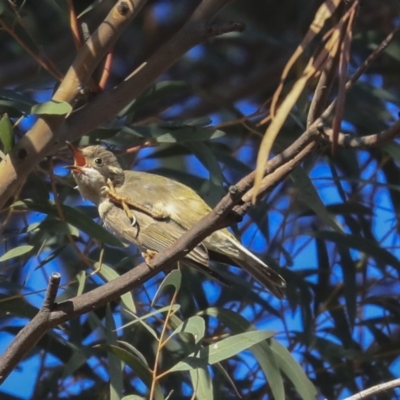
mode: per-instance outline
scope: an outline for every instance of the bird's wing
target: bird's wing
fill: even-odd
[[[153,250],[158,252],[163,250],[172,244],[185,233],[184,229],[172,222],[166,222],[158,221],[139,231],[139,241],[144,244],[147,249]],[[200,243],[185,257],[187,257],[196,262],[205,266],[208,266],[209,261],[208,252],[204,244]]]
[[[134,203],[139,203],[141,206],[146,207],[150,210],[155,209],[160,210],[164,213],[166,217],[171,219],[187,230],[208,213],[211,209],[197,193],[187,186],[176,181],[159,175],[142,172],[132,171],[124,171],[125,175],[125,181],[123,185],[115,188],[118,195],[125,198],[128,204],[134,209]]]

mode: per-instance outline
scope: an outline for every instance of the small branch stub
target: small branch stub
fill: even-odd
[[[127,2],[121,2],[117,7],[117,11],[123,16],[124,16],[129,13],[130,9],[130,8]]]
[[[45,298],[43,302],[43,303],[41,311],[45,311],[47,312],[51,311],[54,306],[61,278],[61,274],[56,272],[55,272],[51,274]]]

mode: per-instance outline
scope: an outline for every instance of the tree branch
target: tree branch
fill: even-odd
[[[0,358],[0,383],[3,382],[16,366],[23,358],[38,342],[51,327],[56,326],[51,324],[49,318],[54,308],[54,302],[59,286],[61,275],[58,273],[53,273],[50,278],[46,295],[41,309],[38,313],[17,335],[11,344]]]
[[[388,390],[400,387],[400,378],[393,380],[385,383],[374,386],[368,389],[362,391],[356,394],[346,398],[343,400],[361,400],[370,398],[373,396]]]
[[[49,285],[47,300],[43,304],[47,304],[29,324],[22,329],[0,359],[0,383],[4,380],[26,354],[48,330],[62,323],[99,307],[119,297],[123,294],[142,284],[163,269],[181,259],[214,231],[229,225],[232,221],[232,210],[242,217],[252,205],[252,189],[254,182],[255,172],[254,171],[238,182],[210,213],[201,220],[172,245],[154,257],[150,266],[145,263],[139,265],[118,278],[91,291],[59,304],[52,305],[55,295],[54,285]],[[262,196],[284,180],[291,171],[312,151],[318,146],[320,141],[325,144],[329,134],[325,135],[321,127],[320,118],[290,146],[267,162],[264,170],[266,175],[263,179],[258,197]],[[381,143],[383,138],[393,137],[400,132],[400,120],[383,132],[361,138],[367,143]],[[345,142],[351,138],[341,133],[339,143]]]
[[[5,159],[0,164],[0,209],[24,181],[34,166],[46,156],[54,153],[64,145],[66,139],[72,141],[79,138],[111,118],[126,105],[140,94],[159,76],[175,63],[190,49],[210,36],[210,22],[215,15],[232,0],[203,0],[195,10],[188,20],[175,36],[150,57],[148,61],[142,65],[114,89],[97,95],[83,108],[71,114],[69,118],[50,116],[46,118],[40,118],[31,130],[22,138]],[[144,4],[146,0],[120,0],[113,8],[106,19],[91,37],[91,41],[85,43],[62,83],[54,96],[55,100],[73,102],[90,77],[92,72],[107,51],[114,43],[121,33],[126,24],[130,22]],[[232,24],[229,28],[238,29],[237,24]]]
[[[21,360],[23,356],[27,353],[48,330],[64,322],[101,306],[119,297],[123,294],[142,284],[163,269],[182,258],[187,254],[199,243],[215,231],[229,225],[231,218],[231,210],[237,205],[252,186],[254,181],[254,172],[238,182],[210,213],[202,219],[171,246],[154,257],[150,266],[145,263],[142,263],[118,278],[91,291],[51,307],[50,311],[45,313],[41,312],[26,326],[22,329],[0,359],[0,382],[2,382]],[[270,190],[281,181],[307,155],[315,144],[309,141],[305,146],[303,140],[298,140],[285,152],[266,163],[266,169],[276,173],[264,184],[266,190]],[[49,286],[48,293],[52,293]],[[51,304],[50,300],[44,302]]]

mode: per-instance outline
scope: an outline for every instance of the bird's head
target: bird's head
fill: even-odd
[[[76,181],[79,189],[83,197],[90,200],[97,205],[100,201],[102,189],[106,184],[109,178],[115,187],[122,185],[124,180],[124,173],[117,159],[113,153],[105,149],[101,146],[89,146],[85,148],[79,149],[74,146],[70,143],[67,143],[74,157],[74,164],[66,167],[71,170]]]

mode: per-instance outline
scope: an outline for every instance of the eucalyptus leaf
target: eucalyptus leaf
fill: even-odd
[[[179,333],[187,333],[191,334],[194,338],[195,343],[197,343],[203,339],[205,332],[205,323],[204,319],[198,316],[194,316],[183,322],[172,332],[171,336],[175,335]]]
[[[0,262],[4,262],[14,258],[29,254],[33,248],[33,246],[31,245],[22,245],[11,249],[4,254],[0,257]]]
[[[106,349],[107,351],[111,352],[115,355],[122,361],[130,367],[135,373],[143,382],[149,388],[151,387],[151,383],[153,378],[151,370],[145,365],[135,356],[126,350],[114,345],[101,345],[101,347]],[[155,400],[165,400],[159,383],[156,383],[155,396]]]
[[[46,102],[34,105],[31,109],[31,114],[38,115],[64,115],[68,114],[72,112],[72,107],[69,103],[62,101],[51,100]]]
[[[10,120],[7,114],[4,114],[0,120],[0,141],[2,145],[2,148],[5,154],[9,153],[12,150],[14,143],[13,128]]]
[[[81,230],[93,238],[101,242],[114,246],[123,247],[123,245],[119,239],[100,225],[96,223],[86,215],[82,213],[77,209],[64,205],[60,205],[67,222]],[[11,206],[20,210],[27,210],[40,212],[54,217],[58,217],[58,213],[56,209],[54,201],[48,200],[42,200],[38,201],[31,199],[24,199],[26,200],[16,202]]]
[[[301,167],[297,167],[292,171],[291,175],[290,175],[296,186],[299,191],[300,197],[303,202],[314,211],[319,218],[328,226],[338,233],[343,233],[343,230],[337,222],[329,213],[325,205],[321,199],[315,187],[308,176],[305,172]]]
[[[169,286],[173,286],[176,292],[178,292],[180,288],[182,278],[181,273],[178,269],[172,271],[164,278],[162,282],[159,286],[155,295],[152,301],[153,306],[156,302],[158,298],[165,288]]]
[[[225,339],[223,339],[213,344],[202,348],[197,354],[193,354],[187,357],[178,363],[167,372],[184,371],[200,367],[204,368],[208,365],[212,365],[226,359],[234,356],[254,345],[273,336],[276,332],[268,331],[250,331],[231,336]]]

